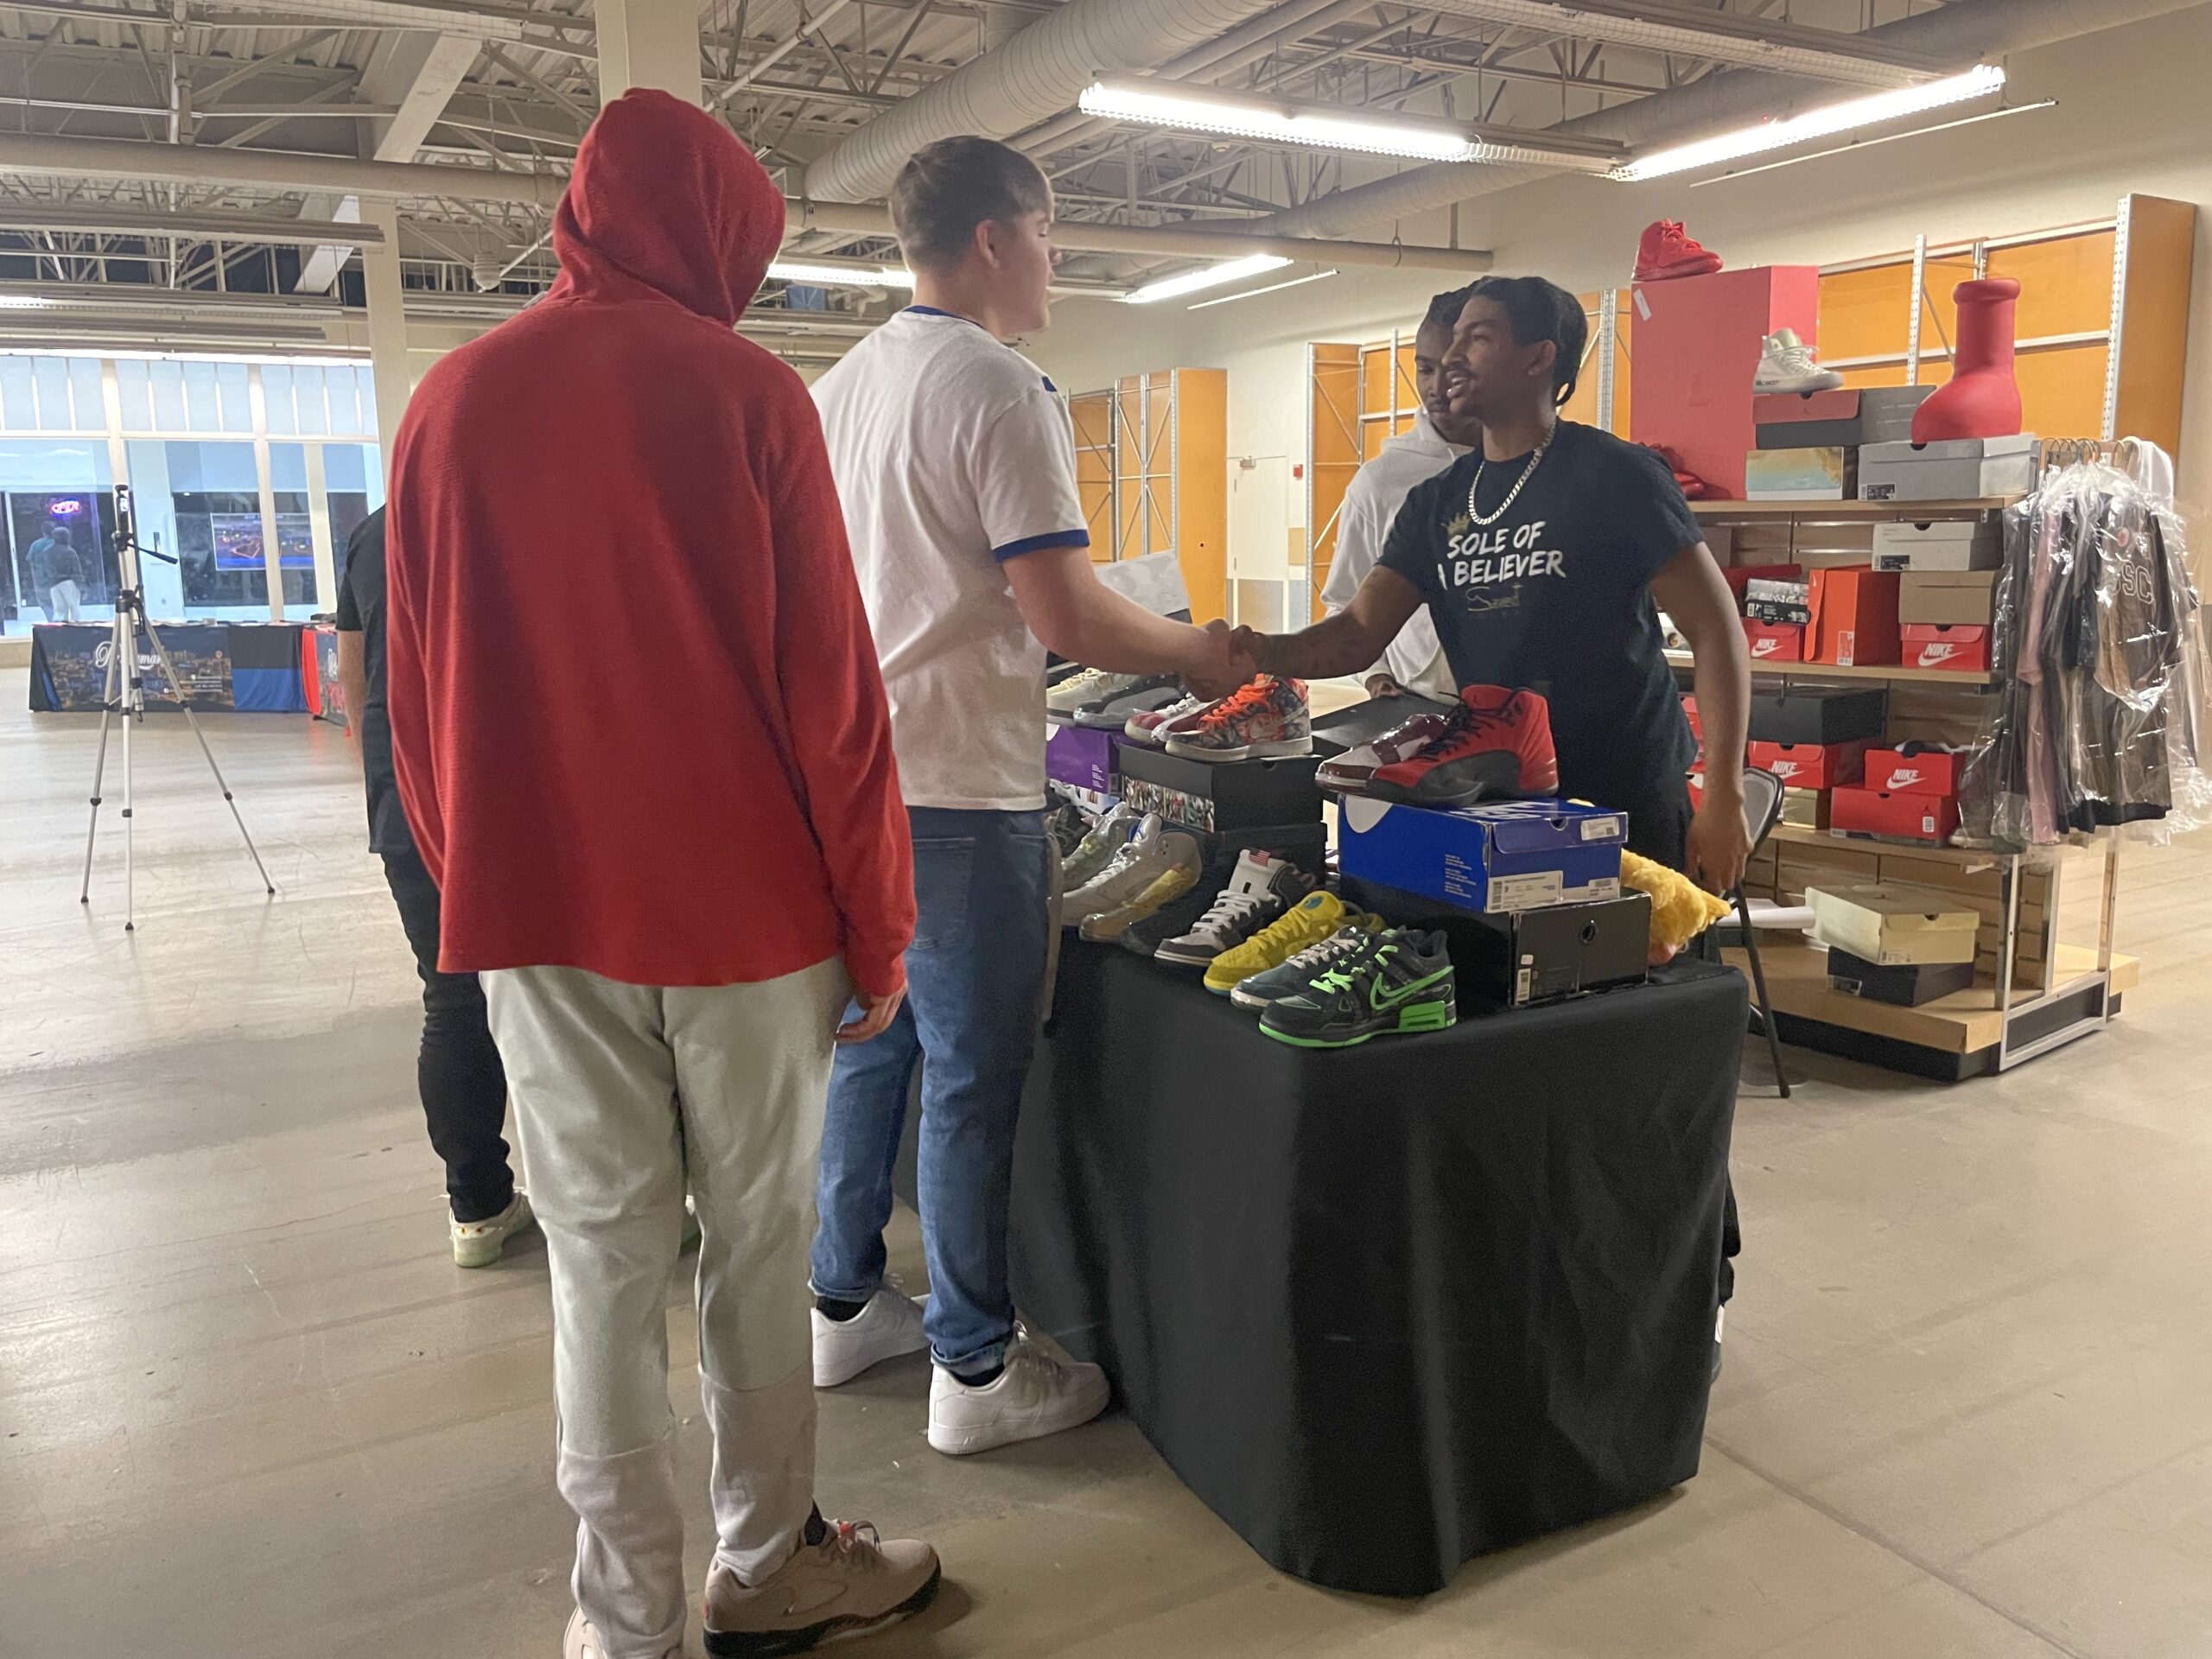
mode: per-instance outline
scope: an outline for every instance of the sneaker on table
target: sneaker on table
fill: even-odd
[[[1202,711],[1211,704],[1194,695],[1187,694],[1160,708],[1132,713],[1124,724],[1124,734],[1134,741],[1157,747],[1164,743],[1164,729]]]
[[[1239,852],[1230,849],[1217,852],[1189,889],[1148,916],[1128,925],[1116,937],[1120,944],[1142,957],[1152,958],[1163,941],[1180,936],[1194,926],[1236,873]]]
[[[1332,935],[1297,952],[1280,965],[1240,981],[1229,992],[1233,1004],[1254,1011],[1263,1011],[1279,999],[1300,992],[1319,973],[1348,955],[1368,947],[1382,930],[1380,918],[1364,912]]]
[[[466,1223],[449,1217],[450,1244],[454,1264],[464,1268],[481,1268],[499,1262],[508,1241],[533,1225],[535,1218],[525,1193],[518,1187],[506,1208],[493,1217]]]
[[[1201,863],[1199,844],[1190,834],[1168,830],[1157,814],[1147,814],[1135,834],[1099,874],[1064,898],[1063,921],[1067,926],[1118,908],[1142,894],[1173,868],[1182,867],[1195,872]]]
[[[1128,682],[1076,707],[1071,712],[1073,721],[1078,726],[1103,729],[1125,729],[1129,719],[1140,713],[1168,705],[1182,696],[1181,681],[1176,675],[1161,674],[1124,677]]]
[[[1281,915],[1313,887],[1313,880],[1286,859],[1259,849],[1243,849],[1230,880],[1187,932],[1162,941],[1154,954],[1158,960],[1205,967]]]
[[[1084,918],[1077,925],[1081,938],[1096,943],[1120,938],[1131,925],[1148,918],[1197,885],[1198,874],[1194,865],[1178,864],[1170,868],[1137,896],[1113,909]]]
[[[1248,938],[1217,955],[1205,969],[1205,988],[1217,995],[1228,996],[1240,982],[1277,967],[1298,951],[1330,938],[1353,920],[1357,913],[1337,895],[1324,889],[1310,893],[1293,905],[1275,920],[1252,933]]]
[[[1409,758],[1445,730],[1449,716],[1442,713],[1424,710],[1386,731],[1366,744],[1353,747],[1320,762],[1316,770],[1316,784],[1322,790],[1340,792],[1361,792],[1376,769]]]
[[[1118,801],[1101,817],[1063,862],[1062,879],[1064,890],[1073,890],[1098,874],[1127,842],[1141,820],[1141,816],[1125,801]]]
[[[878,1287],[856,1316],[846,1320],[831,1319],[817,1307],[811,1311],[813,1382],[817,1389],[834,1388],[849,1381],[886,1360],[923,1351],[929,1345],[924,1327],[925,1300],[910,1298],[891,1285]]]
[[[1048,686],[1046,692],[1047,714],[1071,719],[1077,709],[1121,690],[1143,677],[1085,668]]]
[[[1462,690],[1459,704],[1448,714],[1445,730],[1410,757],[1376,769],[1363,791],[1379,799],[1446,809],[1487,801],[1549,795],[1558,788],[1558,772],[1546,700],[1535,692],[1490,686],[1471,686]]]
[[[1635,280],[1642,283],[1714,273],[1722,269],[1723,260],[1688,235],[1681,222],[1664,219],[1653,222],[1641,234],[1634,273]]]
[[[1456,1023],[1455,980],[1444,933],[1406,930],[1378,934],[1370,947],[1345,955],[1315,975],[1303,988],[1273,1001],[1261,1016],[1261,1030],[1277,1040],[1303,1047],[1337,1048],[1363,1043],[1380,1034],[1441,1030]]]
[[[925,1610],[941,1585],[942,1567],[932,1548],[917,1540],[884,1541],[870,1524],[832,1522],[820,1544],[802,1543],[772,1575],[749,1587],[729,1568],[717,1564],[709,1574],[703,1605],[704,1644],[714,1659],[766,1659],[868,1633]]]
[[[1305,683],[1295,679],[1262,675],[1219,702],[1176,724],[1162,734],[1167,753],[1185,758],[1224,762],[1250,759],[1306,755],[1312,753],[1311,719]]]
[[[1096,1365],[1073,1360],[1019,1327],[999,1376],[985,1386],[966,1384],[941,1365],[935,1368],[930,1403],[928,1440],[933,1448],[948,1455],[965,1455],[1073,1428],[1096,1419],[1108,1405],[1111,1391],[1103,1370]]]
[[[1759,363],[1755,372],[1752,389],[1755,394],[1807,393],[1840,388],[1845,383],[1840,372],[1820,367],[1810,347],[1807,346],[1793,329],[1785,327],[1764,338]]]

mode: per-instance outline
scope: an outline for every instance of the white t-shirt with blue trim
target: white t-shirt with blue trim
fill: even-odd
[[[1046,803],[1044,651],[1024,622],[1001,563],[1032,551],[1090,545],[1077,485],[1069,416],[1050,382],[1033,364],[972,321],[942,312],[912,307],[861,341],[813,386],[886,687],[904,798],[909,806],[1007,810],[1036,810]]]

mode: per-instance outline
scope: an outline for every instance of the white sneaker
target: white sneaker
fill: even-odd
[[[1199,844],[1192,836],[1167,830],[1158,814],[1147,814],[1131,839],[1095,877],[1064,896],[1062,913],[1063,923],[1071,925],[1119,907],[1139,896],[1171,869],[1180,866],[1195,873],[1201,862]]]
[[[563,1637],[563,1659],[606,1659],[605,1649],[595,1630],[586,1620],[581,1609],[575,1609]],[[662,1659],[683,1659],[683,1650],[680,1645],[666,1650]]]
[[[916,1540],[882,1541],[872,1525],[833,1522],[821,1544],[802,1544],[778,1570],[757,1586],[746,1586],[729,1568],[717,1565],[709,1574],[704,1598],[704,1647],[716,1659],[759,1659],[801,1652],[823,1643],[862,1634],[919,1612],[932,1600],[941,1583],[941,1567],[933,1548]]]
[[[535,1219],[525,1194],[518,1187],[506,1209],[493,1217],[466,1224],[449,1218],[453,1258],[457,1266],[466,1268],[485,1268],[498,1262],[508,1240],[533,1225]]]
[[[1003,1371],[992,1383],[979,1387],[965,1384],[942,1366],[934,1367],[927,1439],[933,1448],[947,1455],[964,1455],[1061,1432],[1090,1421],[1105,1409],[1111,1394],[1106,1376],[1098,1366],[1075,1361],[1041,1344],[1024,1328],[1017,1326],[1015,1338],[1006,1352]]]
[[[1134,684],[1144,676],[1113,672],[1087,668],[1053,684],[1046,692],[1046,708],[1049,714],[1071,717],[1080,706],[1105,698]]]
[[[817,1308],[811,1311],[813,1379],[817,1389],[834,1388],[852,1379],[883,1361],[924,1350],[929,1345],[924,1330],[924,1299],[912,1299],[887,1285],[876,1290],[856,1316],[847,1321],[831,1320]]]
[[[1844,383],[1841,372],[1820,367],[1809,349],[1790,328],[1783,328],[1764,339],[1761,360],[1755,372],[1753,389],[1755,394],[1804,393],[1840,388]]]

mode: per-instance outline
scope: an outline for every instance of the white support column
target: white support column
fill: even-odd
[[[334,536],[329,518],[324,445],[316,442],[304,443],[308,499],[315,581],[315,608],[320,611],[334,611],[337,603],[337,578]]]
[[[699,0],[598,0],[594,11],[601,67],[601,98],[603,105],[635,86],[658,87],[696,105],[703,101]]]
[[[384,231],[384,246],[363,248],[367,317],[383,474],[388,486],[397,432],[412,389],[399,259],[398,216],[396,206],[386,200],[364,203],[362,221]]]
[[[270,446],[268,431],[266,396],[260,364],[249,365],[249,391],[259,522],[270,622],[284,620],[284,601],[279,537],[274,501]]]

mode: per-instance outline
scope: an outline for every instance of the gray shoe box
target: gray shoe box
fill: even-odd
[[[1956,500],[2024,493],[2033,486],[2037,460],[2037,438],[2029,433],[1995,438],[1939,441],[1923,445],[1908,442],[1867,443],[1859,452],[1858,499],[1872,501]]]

